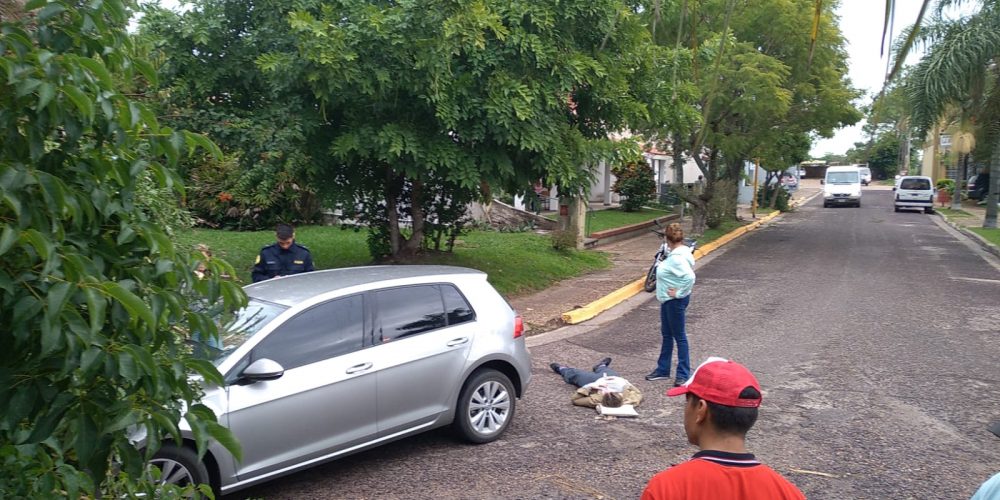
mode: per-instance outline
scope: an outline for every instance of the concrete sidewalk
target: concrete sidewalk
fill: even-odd
[[[661,241],[658,235],[648,231],[636,237],[602,246],[587,251],[600,251],[608,253],[612,263],[609,268],[562,281],[544,290],[510,299],[511,306],[522,316],[528,335],[534,335],[563,326],[562,314],[585,306],[604,297],[645,276]],[[819,192],[818,179],[813,187],[811,183],[804,183],[793,195],[793,203],[801,204]],[[750,206],[739,205],[737,216],[743,220],[753,221]],[[685,216],[680,222],[687,235],[691,230],[691,217]],[[772,211],[765,208],[757,211],[758,220]]]

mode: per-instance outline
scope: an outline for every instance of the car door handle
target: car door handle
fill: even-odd
[[[364,363],[350,367],[346,371],[347,374],[352,374],[361,372],[365,371],[369,369],[373,366],[373,363],[369,362]]]
[[[461,338],[454,339],[445,344],[449,347],[452,347],[463,344],[467,343],[470,339],[467,337],[463,337]]]

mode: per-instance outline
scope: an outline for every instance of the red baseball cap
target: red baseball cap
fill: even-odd
[[[752,387],[760,393],[760,386],[753,374],[744,366],[736,362],[719,357],[710,357],[695,369],[691,377],[682,385],[668,390],[667,395],[672,397],[690,393],[710,402],[726,406],[739,407],[760,407],[762,397],[751,399],[739,398],[739,394],[748,387]]]

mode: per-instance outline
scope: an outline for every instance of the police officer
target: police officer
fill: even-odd
[[[256,260],[252,273],[253,283],[277,277],[307,272],[314,271],[313,261],[308,249],[294,241],[294,229],[289,224],[278,224],[276,230],[277,242],[262,248]]]

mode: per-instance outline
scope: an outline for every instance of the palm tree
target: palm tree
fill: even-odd
[[[1000,67],[1000,0],[984,0],[980,2],[978,11],[954,20],[947,20],[940,16],[943,9],[960,2],[956,0],[939,0],[935,17],[915,39],[927,47],[927,52],[910,74],[907,83],[907,96],[915,129],[923,133],[940,120],[951,105],[970,110],[979,131],[977,157],[990,157],[990,183],[984,227],[997,228],[998,182],[1000,178]]]

